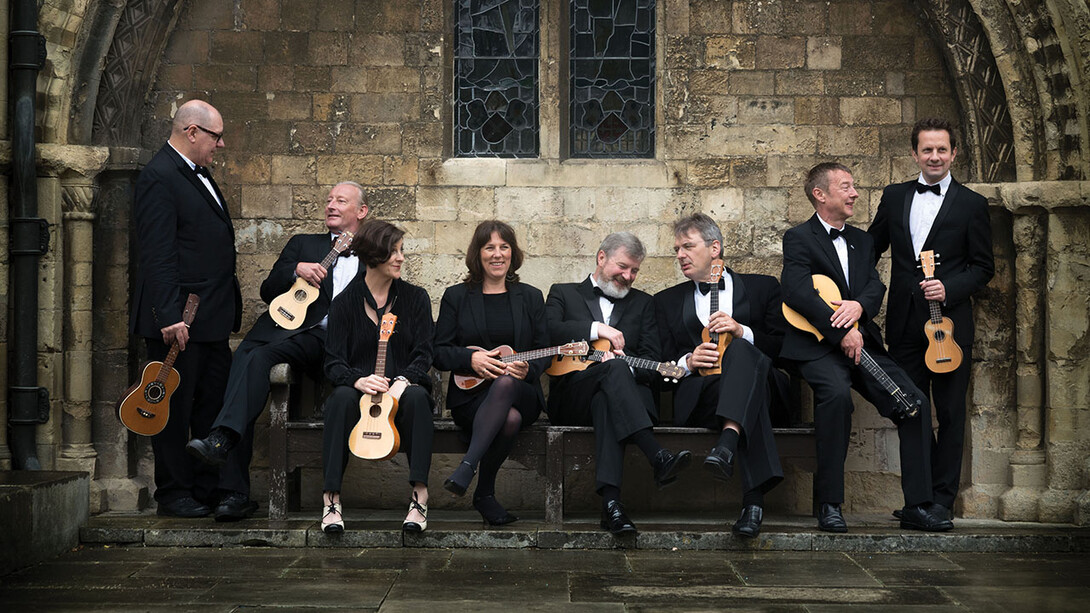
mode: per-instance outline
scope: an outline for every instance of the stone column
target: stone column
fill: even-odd
[[[1013,219],[1013,232],[1016,251],[1014,266],[1015,286],[1015,370],[1016,430],[1015,449],[1009,460],[1010,487],[999,499],[999,518],[1009,521],[1037,521],[1039,497],[1046,487],[1047,467],[1042,436],[1043,432],[1045,320],[1045,265],[1049,217],[1043,209],[1018,210]]]
[[[62,427],[62,443],[57,467],[64,470],[81,470],[94,474],[96,453],[92,441],[91,405],[92,401],[92,368],[93,224],[95,216],[92,207],[95,191],[94,180],[81,175],[69,173],[61,177],[65,250],[66,255],[63,272],[66,291],[64,310],[64,377]]]

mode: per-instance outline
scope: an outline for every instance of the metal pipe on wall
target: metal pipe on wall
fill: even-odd
[[[11,230],[10,253],[14,318],[12,325],[9,427],[13,467],[22,470],[41,470],[36,447],[36,426],[48,420],[48,390],[38,386],[37,372],[38,336],[38,291],[37,270],[41,256],[48,251],[48,225],[38,216],[35,130],[36,79],[45,59],[44,39],[37,30],[38,10],[37,0],[14,0],[11,5],[10,58],[10,85],[12,140]]]

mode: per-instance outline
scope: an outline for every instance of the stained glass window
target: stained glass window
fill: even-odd
[[[570,153],[572,157],[654,157],[654,70],[655,0],[570,0]]]
[[[456,0],[454,95],[454,154],[461,157],[533,157],[538,155],[538,108],[539,0]]]

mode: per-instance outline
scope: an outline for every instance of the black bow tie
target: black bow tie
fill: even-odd
[[[707,295],[712,288],[712,284],[707,282],[698,282],[698,288],[702,295]],[[725,289],[725,280],[721,277],[716,285],[720,291]]]
[[[195,165],[194,172],[199,176],[203,176],[210,179],[210,175],[206,167],[199,165]]]
[[[922,194],[930,191],[936,195],[941,196],[941,187],[939,184],[929,185],[917,182],[916,187],[917,193]]]
[[[843,234],[843,230],[835,228],[831,228],[829,232],[829,237],[831,240],[835,240]]]
[[[604,298],[610,302],[615,303],[617,299],[604,293],[602,289],[598,286],[594,286],[593,291],[595,295],[601,298]]]

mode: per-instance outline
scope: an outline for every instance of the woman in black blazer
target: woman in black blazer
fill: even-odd
[[[490,220],[478,224],[467,251],[466,260],[468,272],[463,283],[446,289],[441,303],[436,330],[434,366],[439,369],[481,378],[485,381],[469,391],[456,387],[453,376],[448,388],[447,403],[456,424],[470,434],[469,449],[457,469],[443,484],[446,489],[459,496],[464,495],[479,466],[479,474],[472,504],[490,525],[502,525],[518,520],[495,499],[495,481],[499,468],[510,452],[519,430],[532,424],[545,406],[539,379],[550,358],[503,364],[497,346],[508,345],[516,352],[542,348],[548,344],[543,295],[537,288],[519,282],[517,272],[525,257],[517,244],[514,230],[505,222]]]
[[[365,266],[329,306],[326,348],[325,375],[335,387],[326,401],[324,410],[323,459],[324,475],[322,529],[326,532],[341,532],[344,528],[340,492],[344,472],[347,465],[349,436],[361,416],[359,402],[363,394],[388,393],[399,401],[394,423],[400,436],[400,448],[408,457],[410,484],[413,490],[403,530],[407,532],[421,532],[427,527],[428,475],[430,469],[433,435],[431,382],[428,375],[432,360],[432,342],[434,335],[430,298],[425,290],[401,280],[403,231],[386,222],[369,220],[361,226],[351,247]],[[375,372],[381,317],[391,312],[398,317],[393,333],[388,340],[384,373]]]

